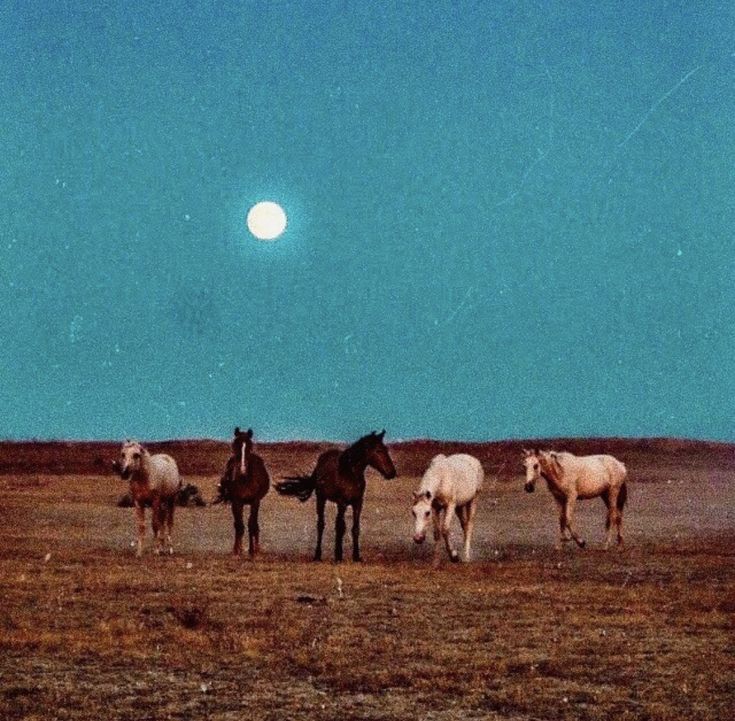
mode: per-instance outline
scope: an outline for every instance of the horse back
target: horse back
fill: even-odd
[[[612,456],[608,455],[593,455],[576,457],[576,484],[579,497],[593,497],[601,494],[610,488],[618,487],[623,483],[626,473],[625,466]]]
[[[339,463],[343,453],[337,449],[331,449],[321,454],[318,459],[316,467],[312,476],[314,480],[317,493],[333,502],[350,504],[362,498],[365,488],[364,474],[355,474],[348,469],[344,463]]]
[[[473,500],[482,487],[484,476],[482,466],[478,459],[467,454],[455,454],[448,457],[441,462],[441,471],[442,477],[439,489],[439,494],[448,500],[452,499],[459,505],[464,505]]]
[[[175,460],[169,454],[155,454],[150,457],[150,469],[148,482],[152,492],[163,497],[169,497],[176,494],[179,491],[181,483],[178,467]]]

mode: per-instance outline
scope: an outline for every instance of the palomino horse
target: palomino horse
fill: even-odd
[[[244,433],[236,426],[232,443],[233,453],[227,463],[219,488],[219,495],[215,502],[230,500],[234,523],[235,535],[233,554],[238,556],[242,554],[242,539],[244,535],[243,509],[246,504],[250,506],[248,523],[249,543],[249,556],[254,556],[259,550],[259,529],[258,518],[260,502],[270,489],[270,479],[264,462],[260,456],[252,452],[253,442],[253,432],[251,428]]]
[[[414,503],[412,511],[415,520],[414,541],[421,544],[425,539],[427,526],[431,517],[433,522],[434,534],[434,566],[439,564],[439,537],[443,536],[446,549],[451,560],[456,563],[459,559],[459,553],[451,546],[449,535],[451,522],[455,511],[464,533],[464,553],[465,561],[470,561],[470,547],[478,494],[484,481],[484,473],[481,463],[475,457],[465,454],[458,454],[447,456],[441,454],[434,457],[423,476],[419,489],[414,494]]]
[[[623,545],[622,524],[623,510],[627,499],[626,466],[611,455],[576,456],[566,452],[524,451],[522,460],[526,473],[525,490],[533,493],[537,479],[543,478],[559,507],[560,548],[563,542],[570,540],[566,533],[570,534],[579,547],[584,547],[586,543],[576,532],[574,524],[574,512],[577,499],[603,498],[608,510],[606,525],[607,531],[605,549],[610,545],[614,526],[617,532],[617,545]]]
[[[177,465],[173,458],[166,454],[150,454],[139,442],[127,441],[122,446],[118,460],[113,463],[114,469],[119,472],[122,480],[129,480],[130,491],[136,511],[138,536],[137,543],[137,557],[142,555],[145,532],[145,505],[152,506],[152,528],[155,541],[155,553],[160,553],[163,549],[164,526],[169,553],[174,553],[171,538],[176,497],[181,487],[181,482]]]
[[[345,450],[332,449],[320,454],[314,471],[310,475],[286,478],[275,486],[281,495],[297,496],[302,502],[307,500],[315,490],[317,501],[317,542],[314,559],[320,562],[322,555],[322,538],[325,525],[325,508],[327,500],[338,504],[335,528],[335,561],[343,561],[343,537],[346,529],[345,513],[348,506],[352,506],[353,519],[352,532],[352,556],[354,561],[361,561],[359,546],[360,519],[366,483],[364,473],[367,466],[371,466],[387,479],[396,477],[396,471],[387,449],[383,442],[385,430],[380,433],[373,432],[361,438]]]

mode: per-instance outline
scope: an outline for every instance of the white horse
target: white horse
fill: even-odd
[[[126,441],[121,448],[119,458],[113,465],[124,480],[129,480],[131,494],[135,507],[138,535],[136,556],[141,557],[145,532],[145,507],[149,504],[152,508],[152,527],[155,544],[155,553],[161,553],[164,545],[164,526],[166,530],[165,537],[169,553],[173,553],[171,537],[176,496],[181,487],[181,481],[177,465],[174,459],[166,454],[150,454],[140,443],[133,441]]]
[[[576,456],[568,452],[536,451],[523,450],[523,462],[526,474],[525,490],[533,493],[537,479],[543,478],[559,507],[559,523],[560,537],[557,547],[561,549],[561,543],[573,539],[581,549],[587,543],[577,534],[574,524],[574,512],[577,499],[603,498],[608,510],[606,525],[607,530],[605,548],[609,547],[612,539],[613,525],[616,529],[618,546],[623,544],[622,525],[622,514],[627,499],[626,466],[611,455]]]
[[[449,537],[450,525],[455,511],[464,533],[464,553],[465,561],[470,561],[470,547],[478,494],[484,481],[484,473],[480,462],[472,456],[465,454],[458,454],[447,456],[441,454],[434,457],[424,475],[418,491],[414,493],[414,503],[412,511],[415,520],[414,541],[421,544],[425,539],[427,526],[431,517],[433,522],[435,546],[433,563],[437,565],[439,561],[439,537],[443,536],[447,552],[453,563],[459,560],[458,552],[451,546]]]

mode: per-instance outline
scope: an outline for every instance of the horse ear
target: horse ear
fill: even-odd
[[[381,440],[384,438],[386,431],[384,428],[378,435]]]
[[[252,428],[251,429],[250,427],[246,433],[246,435],[250,438],[254,437],[253,436],[253,432]]]
[[[240,429],[239,426],[236,426],[233,433],[235,434],[233,435],[238,435],[240,433]]]

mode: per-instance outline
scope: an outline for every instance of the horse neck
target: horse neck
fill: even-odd
[[[151,454],[146,450],[141,448],[140,468],[132,476],[137,480],[142,481],[148,484],[150,483],[151,467]]]
[[[436,468],[431,466],[423,475],[419,491],[420,492],[430,491],[435,497],[441,482],[441,475],[438,473]]]
[[[541,475],[544,479],[550,489],[555,489],[560,491],[564,491],[564,485],[562,481],[562,469],[557,460],[556,467],[552,464],[547,467],[542,467],[542,471]]]
[[[356,474],[363,474],[368,464],[369,466],[367,455],[364,450],[356,444],[347,449],[341,454],[340,461],[340,465]]]
[[[146,476],[150,474],[151,470],[151,454],[144,448],[140,448],[140,469]]]

